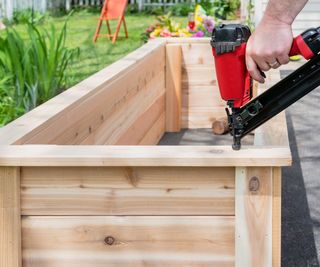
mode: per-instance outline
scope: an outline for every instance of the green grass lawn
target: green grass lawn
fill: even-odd
[[[123,57],[143,44],[140,36],[148,26],[156,22],[155,16],[147,15],[127,15],[126,19],[129,35],[128,39],[124,38],[124,31],[122,26],[118,40],[114,46],[108,38],[99,38],[96,44],[93,43],[93,37],[98,21],[99,13],[92,13],[84,10],[73,13],[68,22],[67,46],[71,48],[76,47],[80,47],[80,57],[72,66],[68,71],[70,75],[67,75],[70,77],[67,88],[81,81],[117,60]],[[57,29],[61,29],[67,17],[63,17],[55,18],[49,17],[42,26],[49,27],[53,23]],[[25,25],[14,26],[17,31],[24,34],[26,27]],[[174,19],[186,25],[187,18],[176,18]],[[115,27],[116,21],[110,23],[113,30]],[[107,33],[107,27],[102,27],[102,32]]]

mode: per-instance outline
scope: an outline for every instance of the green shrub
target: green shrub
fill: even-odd
[[[55,28],[52,24],[51,31],[41,30],[29,23],[27,26],[28,37],[28,41],[24,40],[14,29],[8,29],[5,37],[0,39],[0,81],[2,81],[2,89],[7,97],[5,102],[0,98],[1,105],[0,112],[5,112],[7,106],[11,104],[13,100],[16,110],[12,119],[23,111],[26,112],[43,103],[61,92],[65,89],[66,79],[66,70],[74,58],[79,55],[79,49],[68,49],[65,45],[67,32],[66,23],[58,35]],[[0,114],[0,124],[7,122]]]
[[[165,8],[160,6],[146,6],[144,9],[144,13],[148,15],[154,15],[159,16],[164,14],[165,12]]]
[[[236,12],[240,6],[240,1],[238,0],[217,0],[213,2],[212,13],[214,13],[215,16],[221,19],[234,19],[235,17]]]
[[[212,0],[197,0],[196,3],[201,5],[204,10],[209,14],[213,7],[213,3]],[[224,0],[215,0],[215,2],[227,2]]]
[[[15,106],[15,103],[13,97],[9,94],[12,92],[9,81],[10,80],[10,76],[4,77],[4,75],[0,75],[3,77],[0,81],[0,126],[2,126],[8,123],[17,117],[23,114],[23,110],[20,109]]]
[[[13,22],[16,24],[28,24],[28,23],[32,24],[36,24],[44,22],[46,16],[38,11],[37,11],[30,9],[26,9],[24,10],[18,10],[14,12],[13,17]]]
[[[185,3],[179,3],[181,4],[176,4],[170,7],[169,10],[174,16],[189,16],[187,15],[191,12],[194,12],[195,8],[195,6],[191,4]]]
[[[138,4],[134,3],[130,4],[128,4],[126,9],[126,13],[129,14],[135,14],[139,13],[139,11]]]
[[[59,6],[53,6],[55,7],[51,7],[48,12],[51,17],[62,17],[68,14],[68,12],[65,7]],[[76,9],[75,10],[76,12]]]

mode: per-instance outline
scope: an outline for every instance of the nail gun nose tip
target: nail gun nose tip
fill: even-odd
[[[233,144],[232,147],[233,150],[238,151],[241,149],[241,144]]]

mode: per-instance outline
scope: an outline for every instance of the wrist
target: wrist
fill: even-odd
[[[279,27],[283,26],[287,27],[289,26],[290,28],[294,20],[294,18],[293,18],[288,15],[283,14],[281,15],[274,14],[270,14],[267,12],[265,12],[261,22],[262,24],[271,25]]]

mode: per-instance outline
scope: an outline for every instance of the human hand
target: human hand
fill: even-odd
[[[284,22],[278,21],[273,18],[265,16],[248,41],[246,51],[246,62],[247,68],[252,78],[261,83],[264,83],[264,79],[260,71],[267,71],[271,68],[277,69],[281,65],[289,63],[289,54],[293,40],[292,29],[291,25]]]

